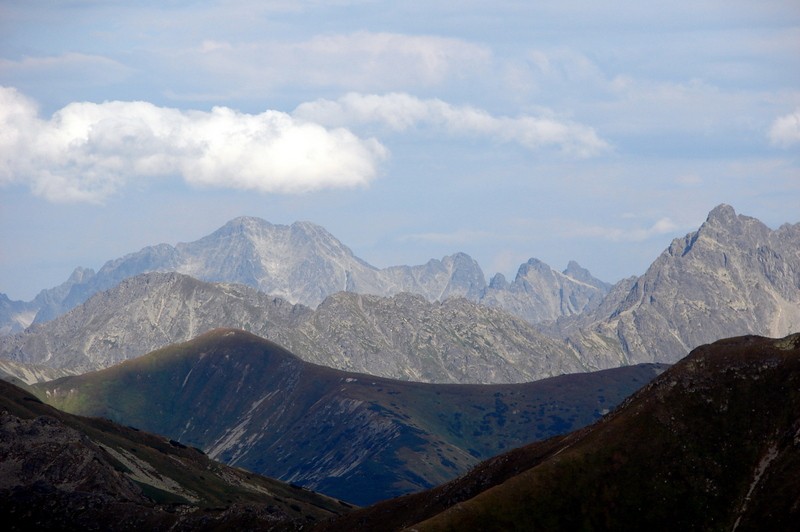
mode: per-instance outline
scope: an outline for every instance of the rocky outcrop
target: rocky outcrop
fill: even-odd
[[[172,343],[190,339],[215,327],[236,327],[258,334],[290,349],[304,360],[332,367],[394,378],[433,382],[489,383],[494,382],[522,382],[585,369],[580,360],[562,343],[538,333],[530,324],[498,309],[481,306],[458,297],[434,304],[419,295],[403,294],[388,298],[343,292],[330,296],[315,311],[241,285],[205,283],[178,273],[152,273],[129,278],[51,322],[35,325],[24,333],[0,338],[0,358],[81,372],[107,367]]]
[[[151,246],[106,263],[96,274],[89,270],[76,271],[71,280],[58,288],[44,291],[42,297],[48,299],[36,302],[41,310],[37,322],[47,321],[82,303],[94,294],[111,288],[129,277],[148,272],[179,272],[205,281],[243,284],[292,302],[314,307],[331,294],[341,291],[386,295],[407,291],[418,293],[431,300],[454,295],[478,295],[485,285],[483,273],[473,260],[461,254],[413,267],[398,267],[380,270],[360,259],[322,227],[308,222],[297,222],[289,226],[271,224],[258,218],[243,217],[232,220],[213,233],[194,242]]]
[[[800,330],[800,224],[782,226],[775,231],[753,218],[736,214],[732,206],[720,205],[712,211],[698,230],[672,242],[643,275],[637,279],[612,309],[605,305],[581,318],[578,329],[566,319],[562,328],[563,335],[581,352],[583,360],[594,367],[610,367],[646,361],[675,362],[695,347],[723,338],[745,333],[777,337]],[[616,290],[614,298],[621,297]]]
[[[509,284],[500,273],[494,277],[480,299],[481,304],[501,308],[532,323],[546,322],[591,311],[598,307],[611,286],[594,278],[588,271],[572,260],[564,272],[557,272],[546,264],[536,259],[531,259],[520,267],[514,281]]]

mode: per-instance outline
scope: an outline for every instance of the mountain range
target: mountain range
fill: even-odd
[[[452,293],[441,302],[405,292],[389,297],[340,292],[327,296],[315,309],[242,285],[204,283],[177,273],[151,273],[127,278],[53,320],[31,326],[24,332],[0,337],[0,357],[18,363],[47,366],[72,372],[98,369],[221,326],[244,329],[279,343],[305,360],[346,370],[417,381],[476,383],[521,382],[564,373],[614,367],[642,362],[676,362],[695,346],[743,333],[780,337],[800,328],[800,223],[772,230],[754,218],[738,215],[730,206],[717,206],[698,230],[674,241],[642,276],[626,279],[609,288],[573,262],[563,275],[534,259],[525,264],[512,284],[496,276],[476,302]],[[109,264],[100,272],[139,271],[143,256],[151,256],[158,247]],[[559,320],[531,325],[521,301],[531,303],[547,315],[561,314]],[[253,219],[241,219],[225,226],[238,238],[263,224]],[[458,254],[438,264],[448,272],[442,279],[467,271],[454,265],[475,263]],[[216,242],[210,261],[220,252],[219,231],[191,246],[198,249]],[[111,274],[73,275],[71,294],[88,280],[106,278]],[[569,292],[567,286],[591,286],[595,292]],[[415,287],[434,284],[430,277],[418,276]],[[237,263],[231,254],[226,264],[232,272]],[[304,236],[313,226],[297,224]],[[556,288],[559,298],[543,297]],[[33,374],[21,367],[18,376]],[[405,267],[408,276],[420,270]]]
[[[31,302],[12,301],[0,293],[0,334],[18,332],[31,324],[49,321],[82,303],[95,294],[113,287],[129,277],[148,272],[179,272],[204,281],[244,284],[291,302],[315,307],[332,294],[343,291],[372,295],[389,296],[404,292],[421,295],[429,301],[442,301],[455,296],[504,308],[533,323],[581,312],[599,303],[609,286],[595,279],[584,269],[572,262],[562,274],[534,259],[521,266],[516,279],[510,284],[497,275],[488,287],[485,275],[475,260],[462,252],[417,266],[398,266],[379,269],[356,257],[352,251],[321,227],[309,222],[297,222],[289,226],[272,224],[258,218],[242,217],[232,220],[213,233],[194,242],[151,246],[106,263],[97,271],[78,267],[69,279],[57,287],[44,290]]]
[[[348,514],[317,527],[316,531],[375,530],[409,530],[430,531],[453,530],[752,530],[793,531],[800,520],[800,370],[800,335],[796,334],[779,340],[750,336],[728,339],[699,347],[620,405],[616,410],[587,428],[513,450],[484,462],[464,476],[428,491],[395,499]]]
[[[216,327],[241,328],[280,344],[305,360],[335,368],[393,378],[426,382],[482,383],[522,382],[586,370],[578,357],[561,342],[539,333],[531,324],[501,310],[472,303],[463,298],[451,298],[441,302],[429,302],[421,296],[403,293],[389,298],[341,292],[328,297],[314,310],[264,293],[243,285],[208,283],[178,273],[151,273],[129,278],[52,321],[34,325],[23,333],[0,337],[0,359],[61,369],[72,373],[104,368],[176,342],[183,342]],[[23,380],[34,371],[17,374]]]
[[[212,458],[318,491],[360,505],[433,486],[462,474],[481,461],[502,451],[590,424],[664,369],[661,365],[646,365],[551,378],[530,383],[497,385],[437,385],[386,379],[363,374],[344,372],[304,362],[276,344],[240,330],[218,329],[189,342],[174,345],[100,371],[38,384],[33,387],[47,403],[74,414],[101,417],[156,433],[206,451]]]

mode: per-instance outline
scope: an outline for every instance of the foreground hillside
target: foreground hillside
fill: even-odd
[[[335,500],[212,461],[199,450],[102,419],[84,418],[63,413],[42,403],[34,396],[8,383],[0,381],[0,519],[4,530],[89,530],[232,529],[289,530],[333,514],[348,511],[349,507]]]
[[[564,376],[532,383],[509,385],[438,385],[399,381],[340,371],[307,363],[271,342],[241,331],[222,329],[101,371],[41,384],[37,388],[52,405],[74,413],[106,417],[205,449],[211,457],[270,476],[299,484],[360,505],[437,485],[469,470],[481,460],[526,443],[588,425],[664,369],[659,365],[648,365],[588,374]]]
[[[750,336],[734,338],[699,347],[596,424],[568,435],[526,446],[485,462],[463,477],[432,490],[386,502],[349,515],[320,528],[324,530],[397,530],[409,527],[416,530],[796,530],[800,517],[800,333],[778,340]]]

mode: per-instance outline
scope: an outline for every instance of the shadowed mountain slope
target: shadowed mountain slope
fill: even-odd
[[[320,527],[324,530],[602,530],[795,530],[800,518],[800,372],[800,334],[777,340],[752,336],[733,338],[700,347],[624,402],[617,410],[585,429],[514,450],[484,462],[463,477],[429,491],[384,502]]]
[[[349,511],[349,507],[337,501],[276,481],[214,462],[197,449],[103,419],[79,417],[64,413],[44,404],[34,396],[8,383],[0,381],[0,517],[4,530],[192,530],[230,529],[289,530],[330,515]]]
[[[269,341],[241,331],[222,329],[98,372],[41,384],[38,388],[49,403],[74,413],[107,417],[124,424],[136,426],[203,449],[213,458],[360,504],[428,488],[460,475],[483,459],[514,447],[587,425],[664,369],[660,366],[647,365],[596,373],[564,376],[526,384],[504,385],[436,385],[392,380],[341,371],[306,363]]]

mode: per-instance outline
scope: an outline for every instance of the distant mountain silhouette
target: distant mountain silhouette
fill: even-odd
[[[404,292],[420,295],[429,301],[442,301],[451,297],[462,297],[506,309],[531,322],[553,319],[585,310],[600,301],[608,288],[605,284],[592,278],[588,272],[574,264],[561,274],[538,262],[535,271],[523,264],[515,282],[502,289],[497,282],[487,288],[485,275],[475,260],[461,252],[417,266],[397,266],[380,269],[355,256],[352,251],[322,227],[309,222],[296,222],[289,226],[272,224],[259,218],[241,217],[230,221],[213,233],[193,242],[155,245],[107,262],[98,272],[78,267],[69,279],[57,287],[44,290],[31,302],[12,301],[0,293],[0,335],[18,332],[33,322],[40,323],[51,320],[86,301],[94,294],[110,289],[129,277],[150,272],[179,272],[204,281],[244,284],[294,303],[315,307],[332,294],[343,291],[373,295],[389,296]]]

